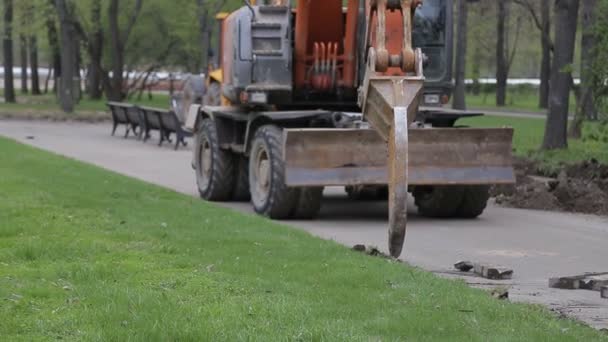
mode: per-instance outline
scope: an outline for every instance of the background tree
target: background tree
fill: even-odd
[[[4,0],[4,29],[3,48],[4,70],[4,92],[5,102],[10,103],[15,103],[16,101],[14,87],[13,64],[13,43],[12,39],[13,17],[13,0]]]
[[[21,74],[20,80],[21,86],[21,92],[26,95],[29,91],[28,82],[28,61],[27,36],[23,33],[19,33],[19,55]],[[23,28],[23,21],[21,24]]]
[[[521,18],[517,16],[517,22],[515,32],[515,36],[513,42],[509,42],[509,23],[511,15],[510,4],[510,0],[497,0],[497,26],[496,33],[497,37],[496,42],[496,106],[505,106],[506,102],[507,88],[507,82],[509,74],[517,49],[520,29],[521,27],[520,22]]]
[[[526,10],[529,14],[540,33],[541,49],[542,56],[540,66],[539,106],[539,108],[548,108],[548,98],[550,89],[551,59],[551,55],[553,47],[553,43],[551,39],[551,17],[550,13],[551,9],[550,0],[512,0]]]
[[[110,4],[108,8],[110,49],[111,68],[112,72],[111,76],[104,73],[104,87],[108,100],[118,101],[122,100],[126,95],[123,90],[124,80],[125,52],[126,46],[132,31],[142,7],[143,0],[135,0],[135,4],[129,13],[128,19],[123,30],[119,24],[119,13],[121,12],[118,0],[110,0]]]
[[[593,68],[593,52],[595,49],[595,34],[594,30],[595,22],[595,12],[597,9],[597,0],[583,0],[581,8],[582,30],[581,48],[580,85],[579,97],[576,110],[575,115],[570,127],[569,134],[571,138],[581,138],[583,122],[585,118],[593,120],[597,118],[597,111],[593,93],[592,78]]]
[[[569,104],[569,98],[572,81],[572,67],[578,18],[579,0],[556,0],[554,10],[555,21],[560,24],[555,26],[555,48],[551,76],[548,117],[546,122],[544,138],[542,148],[547,150],[556,149],[567,148],[567,132]]]
[[[48,0],[48,2],[42,6],[45,19],[45,23],[50,57],[49,74],[45,83],[45,93],[47,93],[49,88],[49,81],[52,74],[54,89],[57,91],[58,81],[61,76],[61,55],[59,41],[57,12],[55,6],[55,0]]]
[[[55,4],[60,24],[60,32],[61,60],[61,76],[59,82],[58,92],[59,96],[59,101],[63,111],[69,113],[73,112],[76,99],[74,91],[74,79],[78,71],[76,69],[77,62],[75,38],[77,34],[76,26],[74,22],[74,8],[72,3],[68,0],[55,0]]]
[[[455,83],[453,101],[453,108],[462,110],[466,109],[465,95],[466,91],[465,79],[466,75],[466,66],[467,44],[468,37],[467,32],[468,10],[468,0],[458,0],[457,23],[456,57],[455,68]]]

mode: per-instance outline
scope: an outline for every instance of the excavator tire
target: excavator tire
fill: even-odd
[[[235,169],[235,180],[234,187],[232,195],[232,200],[239,202],[246,202],[250,200],[249,177],[249,162],[247,158],[243,156],[234,154],[236,168]]]
[[[465,192],[463,186],[424,186],[422,187],[415,187],[413,194],[415,199],[415,203],[418,208],[419,215],[435,218],[448,218],[457,216],[459,210],[463,201]]]
[[[274,125],[266,125],[260,127],[255,134],[251,146],[251,150],[249,164],[249,179],[251,199],[254,209],[258,214],[274,219],[289,219],[292,213],[298,200],[298,189],[288,187],[285,183],[285,168],[284,161],[282,157],[282,130],[278,127]]]
[[[463,218],[475,218],[481,215],[485,209],[490,196],[489,190],[490,190],[489,186],[481,185],[476,186],[467,186],[463,187],[464,191],[462,201],[457,211],[457,216]]]
[[[196,139],[195,154],[195,165],[196,179],[200,197],[206,200],[213,201],[227,201],[231,200],[235,181],[235,160],[230,152],[221,149],[219,145],[216,127],[214,122],[210,119],[204,119],[200,124]]]
[[[314,219],[317,217],[320,210],[323,192],[323,187],[308,187],[306,188],[302,188],[298,190],[299,193],[292,217],[295,219],[300,219],[307,220]]]
[[[345,187],[345,190],[349,199],[357,201],[363,201],[388,200],[388,186],[382,186],[360,185],[353,186],[349,186]]]

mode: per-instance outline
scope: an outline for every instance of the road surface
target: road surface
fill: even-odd
[[[417,216],[415,207],[410,204],[409,222],[403,259],[411,264],[447,277],[463,277],[452,273],[452,265],[459,260],[479,261],[506,266],[514,270],[513,280],[496,282],[465,275],[464,280],[473,286],[484,287],[507,284],[511,300],[538,303],[581,320],[598,329],[608,329],[608,299],[601,299],[598,292],[579,290],[574,291],[549,289],[547,285],[549,277],[608,271],[608,218],[593,216],[506,208],[490,205],[482,217],[476,220],[434,220]],[[132,138],[110,137],[110,124],[59,123],[24,121],[0,121],[0,134],[20,142],[86,162],[192,196],[196,196],[194,175],[190,165],[192,152],[188,148],[175,151],[168,145],[158,148],[152,140],[145,144]],[[326,189],[323,207],[318,221],[290,221],[290,225],[325,239],[331,239],[348,246],[356,244],[375,245],[386,251],[387,241],[387,206],[385,202],[355,202],[347,200],[341,188]],[[239,211],[251,212],[250,204],[222,204]]]

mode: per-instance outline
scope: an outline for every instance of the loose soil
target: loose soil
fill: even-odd
[[[585,213],[601,215],[608,215],[608,165],[602,164],[595,160],[591,160],[571,165],[563,165],[556,172],[549,174],[543,172],[537,163],[524,159],[516,159],[514,164],[516,175],[516,186],[496,186],[492,191],[497,203],[504,206],[528,209],[550,210]]]

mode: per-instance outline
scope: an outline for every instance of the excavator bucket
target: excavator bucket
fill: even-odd
[[[424,78],[420,76],[409,77],[397,76],[374,76],[366,77],[362,91],[362,99],[363,117],[370,123],[373,128],[388,144],[388,157],[387,164],[388,168],[389,202],[389,250],[392,257],[397,257],[401,254],[406,233],[407,213],[408,178],[408,130],[418,110],[424,82]]]

